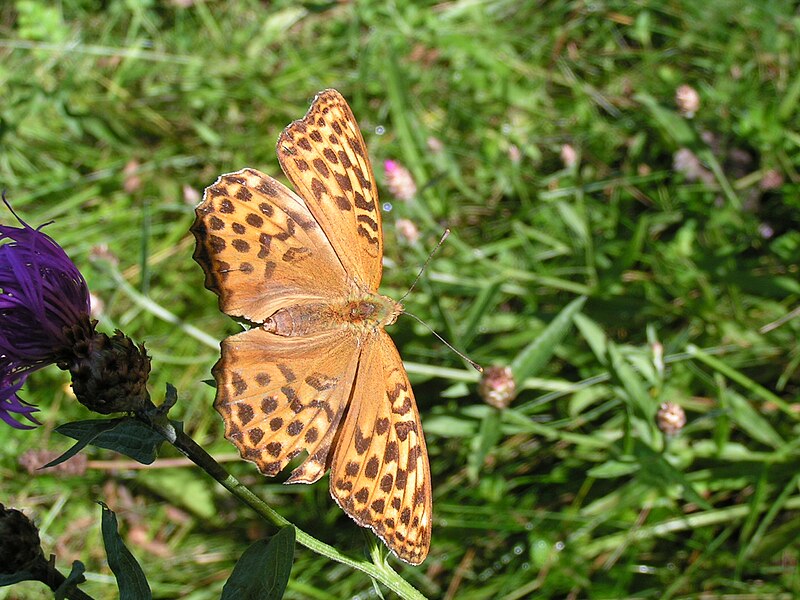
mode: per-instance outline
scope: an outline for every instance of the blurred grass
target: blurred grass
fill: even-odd
[[[792,3],[609,1],[489,2],[211,2],[132,0],[17,0],[0,5],[0,182],[21,216],[34,225],[53,220],[46,230],[69,251],[103,304],[101,324],[146,342],[154,360],[151,390],[157,398],[171,381],[181,393],[174,415],[215,455],[231,454],[204,383],[218,352],[188,333],[189,324],[217,341],[238,327],[220,313],[191,257],[193,242],[187,234],[198,195],[218,174],[249,166],[277,175],[274,143],[282,127],[303,114],[316,91],[334,86],[348,98],[361,125],[381,183],[383,159],[399,160],[414,174],[420,193],[409,203],[393,199],[385,188],[386,292],[400,298],[445,225],[455,232],[406,301],[407,307],[484,365],[536,365],[537,371],[517,372],[519,396],[495,418],[476,393],[476,376],[420,326],[405,318],[392,331],[413,379],[432,458],[435,521],[431,555],[421,569],[399,567],[410,582],[432,598],[669,598],[717,594],[785,598],[800,595],[797,535],[800,525],[798,478],[798,329],[799,271],[800,17]],[[274,530],[253,518],[193,468],[136,470],[99,450],[90,451],[93,466],[83,476],[28,475],[17,459],[31,449],[65,450],[69,441],[49,433],[60,423],[88,416],[70,397],[63,373],[50,369],[31,377],[22,396],[40,405],[44,426],[33,432],[4,431],[0,450],[1,502],[22,508],[40,524],[44,545],[64,569],[76,558],[87,564],[88,590],[99,599],[116,597],[100,539],[100,499],[112,507],[158,598],[215,598],[243,548]],[[329,499],[326,484],[286,487],[258,475],[251,464],[232,462],[230,468],[285,516],[346,552],[362,553],[364,536]],[[373,586],[364,576],[298,548],[287,598],[373,598]],[[578,295],[588,300],[544,366],[523,354]],[[685,408],[689,424],[667,439],[655,425],[655,412],[667,400]],[[690,119],[676,107],[675,90],[684,83],[698,90],[701,106]],[[0,598],[45,597],[38,585],[0,590]],[[397,218],[412,219],[422,235],[411,244],[394,227]],[[673,166],[682,148],[697,162]],[[574,149],[575,161],[562,160],[564,145]]]

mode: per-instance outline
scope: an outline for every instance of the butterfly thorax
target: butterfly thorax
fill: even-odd
[[[287,306],[278,310],[265,320],[263,326],[266,331],[285,337],[304,336],[332,329],[353,328],[362,331],[371,331],[393,324],[403,311],[402,305],[389,297],[369,292],[365,292],[335,302],[307,303]]]

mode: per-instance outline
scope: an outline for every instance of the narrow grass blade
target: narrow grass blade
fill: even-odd
[[[586,297],[579,297],[567,305],[535,340],[522,350],[511,363],[511,368],[516,381],[521,381],[538,373],[552,356],[556,348],[572,328],[573,318],[581,309],[586,301]]]
[[[732,368],[720,360],[704,351],[692,344],[687,346],[687,352],[693,357],[722,374],[729,379],[737,383],[754,395],[765,401],[772,403],[794,421],[797,421],[800,417],[792,408],[789,404],[773,393],[740,372]]]

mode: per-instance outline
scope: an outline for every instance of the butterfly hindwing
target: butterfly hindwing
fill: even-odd
[[[225,436],[238,447],[243,458],[254,462],[265,475],[276,475],[294,458],[305,450],[309,457],[293,474],[290,482],[312,483],[321,477],[329,465],[328,455],[352,388],[357,358],[357,339],[347,331],[328,331],[305,337],[283,337],[255,328],[223,340],[221,358],[212,370],[218,386],[215,407],[225,422]]]
[[[400,357],[390,337],[383,331],[378,331],[364,341],[350,406],[334,451],[330,481],[331,493],[338,503],[359,525],[372,528],[399,557],[412,564],[420,564],[427,555],[430,543],[432,508],[430,474],[427,451],[415,399]]]
[[[318,93],[305,118],[294,122],[285,129],[278,140],[277,152],[282,168],[294,185],[299,195],[306,199],[310,210],[327,234],[336,253],[347,271],[365,290],[376,291],[381,280],[383,248],[380,207],[374,177],[364,141],[351,109],[338,91],[330,89]]]

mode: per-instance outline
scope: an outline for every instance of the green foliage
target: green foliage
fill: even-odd
[[[283,597],[291,572],[295,538],[294,527],[288,526],[279,530],[269,541],[259,540],[249,547],[242,555],[223,589],[222,600],[279,600]]]
[[[578,2],[258,2],[61,1],[19,0],[0,9],[0,180],[19,215],[60,241],[81,269],[98,301],[100,326],[145,342],[153,360],[151,392],[172,381],[181,394],[173,412],[187,431],[286,518],[347,554],[363,553],[363,534],[328,497],[327,479],[311,486],[284,486],[233,456],[211,404],[215,391],[203,383],[218,356],[217,341],[239,329],[202,288],[202,270],[191,260],[193,207],[218,174],[249,166],[278,175],[274,141],[283,127],[303,114],[316,91],[334,86],[348,98],[364,132],[387,210],[384,292],[399,299],[445,227],[454,231],[404,304],[481,365],[518,366],[517,397],[506,410],[485,406],[477,392],[478,375],[410,318],[391,328],[412,378],[430,453],[435,491],[432,553],[422,568],[398,566],[406,579],[430,598],[670,598],[702,593],[800,596],[797,538],[800,516],[797,480],[800,380],[800,193],[800,21],[788,2]],[[46,532],[44,548],[87,565],[85,589],[97,598],[115,598],[91,498],[103,498],[133,529],[126,541],[143,564],[155,597],[219,598],[237,559],[253,541],[275,533],[192,468],[169,485],[169,471],[139,478],[136,465],[111,452],[89,447],[90,469],[80,477],[46,470],[29,477],[17,460],[42,448],[60,455],[70,444],[49,432],[62,423],[88,417],[67,391],[63,374],[50,368],[29,378],[21,397],[40,406],[44,426],[33,432],[5,431],[0,460],[4,504],[24,508]],[[374,585],[365,575],[298,547],[285,598],[369,598]],[[409,168],[420,192],[409,202],[390,197],[382,167],[389,158]],[[671,436],[656,426],[664,402],[683,407],[688,424]],[[696,89],[701,104],[690,118],[676,103],[676,89],[684,83]],[[36,597],[40,583],[0,589],[0,597]],[[399,218],[411,220],[421,234],[416,242],[400,234]]]
[[[53,467],[69,459],[89,444],[114,451],[129,457],[143,464],[150,464],[156,459],[158,446],[163,442],[163,438],[131,417],[124,417],[113,419],[99,419],[68,423],[58,426],[54,431],[79,441],[61,456],[44,466]]]
[[[120,600],[148,600],[153,597],[143,571],[134,557],[126,547],[118,532],[116,514],[103,504],[102,509],[102,526],[103,540],[108,558],[108,563],[116,578],[119,591]]]

